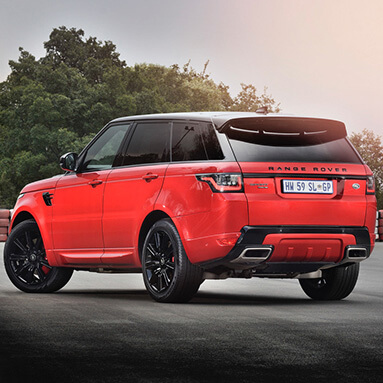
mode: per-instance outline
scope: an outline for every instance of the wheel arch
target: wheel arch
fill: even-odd
[[[52,250],[52,243],[50,229],[50,222],[49,218],[39,206],[35,205],[31,208],[27,204],[22,206],[18,206],[14,211],[11,221],[9,230],[10,234],[12,230],[21,223],[28,220],[33,220],[37,225],[41,234],[43,240],[46,253],[49,263],[53,266],[58,266]]]
[[[21,211],[15,216],[13,220],[10,228],[11,230],[15,228],[18,224],[27,220],[33,220],[37,223],[36,219],[35,218],[32,214],[26,211]]]
[[[141,262],[143,245],[147,234],[152,226],[157,222],[162,219],[168,219],[172,220],[170,216],[164,212],[160,210],[154,210],[149,214],[147,215],[142,224],[140,230],[138,240],[138,255]]]

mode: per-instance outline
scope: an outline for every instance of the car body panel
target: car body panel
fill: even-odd
[[[63,264],[74,265],[99,264],[102,256],[104,247],[102,227],[103,203],[105,183],[110,170],[85,173],[71,173],[67,174],[58,181],[53,197],[52,210],[53,217],[52,222],[52,231],[54,250],[57,259],[62,259]]]
[[[214,163],[216,162],[197,163],[190,162],[188,163],[175,163],[169,165],[161,192],[156,204],[155,209],[163,211],[172,218],[179,232],[190,261],[196,263],[211,259],[222,257],[228,252],[233,245],[224,245],[217,243],[217,239],[235,236],[238,239],[241,228],[248,224],[247,200],[243,193],[213,193],[207,183],[198,181],[195,175],[215,173],[240,173],[240,168],[236,162]]]
[[[337,263],[341,261],[346,247],[347,246],[356,244],[355,237],[350,234],[302,234],[304,233],[288,234],[270,234],[265,237],[263,244],[271,245],[276,249],[268,260],[268,262],[332,262]]]
[[[139,267],[140,263],[137,248],[137,242],[140,227],[146,216],[152,212],[161,189],[168,164],[157,164],[159,165],[125,167],[112,170],[106,183],[103,204],[103,230],[105,249],[101,260],[103,264],[111,266],[116,264]]]

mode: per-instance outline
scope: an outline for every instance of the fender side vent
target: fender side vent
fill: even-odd
[[[53,194],[49,193],[50,192],[46,192],[42,194],[44,201],[47,206],[52,206],[52,204]]]

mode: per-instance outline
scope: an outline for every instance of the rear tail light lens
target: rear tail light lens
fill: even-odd
[[[196,176],[199,181],[206,182],[210,187],[213,192],[218,192],[222,193],[231,192],[243,192],[243,182],[241,174],[223,173],[216,173],[210,174],[198,175]]]
[[[367,182],[366,193],[369,194],[375,194],[375,181],[373,176],[367,176]]]

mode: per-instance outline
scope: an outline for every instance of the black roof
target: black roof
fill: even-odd
[[[320,124],[330,124],[332,129],[340,130],[345,132],[345,128],[344,123],[334,120],[301,116],[274,114],[267,114],[251,112],[232,112],[222,111],[220,112],[195,112],[173,113],[154,114],[142,115],[128,116],[115,119],[111,122],[137,121],[140,120],[181,120],[212,122],[218,130],[223,130],[229,121],[254,122],[261,124],[266,123],[268,126],[272,120],[281,122],[282,120],[291,122],[299,120],[308,119],[312,121],[315,121]]]
[[[163,119],[170,120],[185,120],[196,121],[213,122],[217,128],[218,128],[228,121],[235,118],[244,118],[264,116],[253,112],[183,112],[179,113],[173,113],[153,114],[141,115],[129,116],[118,118],[111,122],[119,122],[131,120],[159,120]]]

